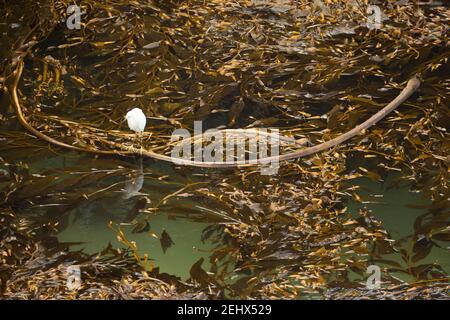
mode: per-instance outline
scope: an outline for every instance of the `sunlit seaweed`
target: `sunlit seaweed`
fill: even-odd
[[[19,28],[5,30],[0,57],[1,115],[0,152],[4,160],[0,174],[1,207],[0,260],[1,297],[10,298],[217,298],[296,298],[316,294],[329,299],[448,299],[449,275],[437,264],[422,263],[434,246],[449,247],[449,166],[448,59],[448,7],[425,7],[388,1],[380,5],[387,19],[381,28],[373,31],[365,26],[367,1],[324,1],[324,7],[309,1],[185,1],[132,2],[128,1],[80,1],[84,16],[81,30],[67,30],[62,20],[70,1],[32,1],[2,4],[2,23],[22,23]],[[147,218],[181,195],[198,201],[198,210],[184,214],[191,219],[216,223],[203,231],[203,239],[217,244],[210,257],[211,271],[204,271],[201,260],[191,267],[191,279],[186,282],[148,267],[149,257],[141,257],[119,228],[115,229],[129,250],[109,248],[95,256],[70,251],[70,244],[60,244],[55,235],[67,226],[67,214],[74,208],[123,188],[123,184],[111,183],[110,178],[132,173],[125,158],[118,159],[114,154],[129,155],[123,146],[134,146],[134,135],[123,128],[123,114],[133,106],[140,106],[150,118],[143,146],[162,154],[170,152],[169,137],[175,128],[193,128],[193,120],[202,120],[211,128],[243,129],[277,127],[287,137],[319,144],[342,135],[377,112],[398,94],[406,80],[420,73],[421,89],[385,119],[343,145],[313,156],[285,163],[276,177],[262,177],[256,168],[205,170],[207,185],[185,178],[174,182],[156,173],[144,176],[166,184],[165,194],[158,203],[149,203],[142,194],[125,220],[133,225],[134,232],[148,232]],[[361,210],[356,218],[347,212],[347,201],[364,201],[353,181],[361,176],[380,182],[400,172],[392,187],[403,182],[431,201],[427,213],[416,220],[413,234],[395,243],[369,210]],[[55,170],[32,175],[25,164],[12,159],[26,158],[30,153],[63,152],[19,131],[10,94],[22,59],[24,72],[17,86],[26,120],[46,136],[84,150],[107,150],[115,162],[104,156],[96,160],[95,169],[83,174],[80,166],[64,179]],[[382,264],[384,289],[369,291],[362,286],[368,264]],[[68,292],[63,267],[78,264],[87,280],[79,291]],[[414,279],[409,285],[394,276],[397,271],[407,274]],[[386,254],[400,252],[402,264],[385,259]],[[177,244],[160,235],[163,249]],[[175,166],[174,170],[184,177],[189,168]]]

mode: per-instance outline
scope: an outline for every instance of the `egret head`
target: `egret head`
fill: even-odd
[[[132,115],[136,115],[140,113],[143,113],[141,109],[139,108],[133,108],[132,110],[128,111],[124,118],[124,120],[128,120],[130,118],[134,116]]]

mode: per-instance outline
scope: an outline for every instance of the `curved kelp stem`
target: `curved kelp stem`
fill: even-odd
[[[287,160],[295,159],[321,152],[339,145],[360,134],[378,122],[395,109],[411,96],[420,87],[420,81],[416,76],[412,77],[398,96],[382,109],[368,119],[351,130],[337,137],[314,146],[291,152],[285,154],[258,159],[248,160],[216,162],[206,162],[184,159],[174,159],[169,156],[157,153],[151,150],[130,148],[131,147],[110,141],[105,142],[122,150],[103,150],[84,148],[64,143],[48,136],[31,126],[24,116],[18,94],[18,86],[23,70],[23,60],[18,62],[15,72],[15,80],[12,86],[11,91],[13,103],[19,120],[22,126],[39,138],[57,146],[83,152],[88,152],[97,154],[130,156],[128,155],[141,155],[163,161],[174,162],[179,165],[183,165],[210,168],[220,168],[241,167],[267,164]]]

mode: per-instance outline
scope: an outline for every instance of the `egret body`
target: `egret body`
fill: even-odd
[[[142,110],[139,108],[135,108],[131,110],[126,114],[125,118],[130,129],[136,132],[137,133],[141,133],[144,131],[146,124],[146,117]]]
[[[126,113],[125,118],[130,129],[137,133],[140,139],[140,146],[142,152],[142,134],[145,128],[146,124],[146,117],[142,110],[139,108],[135,108]]]

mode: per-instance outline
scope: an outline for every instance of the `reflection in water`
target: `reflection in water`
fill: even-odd
[[[117,234],[107,226],[110,221],[120,225],[128,240],[135,241],[140,255],[148,254],[154,265],[165,272],[179,276],[183,279],[188,279],[190,267],[202,257],[207,261],[212,245],[201,241],[202,231],[211,224],[195,221],[190,221],[187,216],[177,215],[177,210],[171,211],[163,208],[155,213],[141,212],[142,203],[146,204],[151,199],[158,199],[159,195],[158,184],[153,183],[145,184],[145,175],[143,167],[143,159],[139,157],[136,169],[129,169],[121,178],[126,180],[121,184],[117,184],[117,191],[113,187],[101,197],[85,202],[69,214],[69,226],[57,235],[61,242],[75,242],[80,244],[72,247],[73,250],[81,249],[90,254],[101,251],[110,243],[115,247],[126,247],[117,240]],[[160,238],[164,231],[168,234],[173,241],[173,245],[166,249],[162,247]],[[137,232],[133,228],[142,221],[147,221],[150,228]],[[194,208],[196,204],[186,200],[179,208]],[[204,262],[203,267],[208,268],[208,264]],[[117,197],[118,192],[122,195]]]
[[[163,197],[159,192],[162,185],[150,180],[146,183],[143,161],[139,158],[136,169],[127,171],[121,178],[125,177],[125,188],[119,188],[102,197],[86,203],[72,212],[70,226],[59,234],[59,240],[66,242],[84,242],[72,249],[82,248],[89,253],[101,251],[109,242],[118,247],[125,247],[116,238],[117,234],[107,227],[109,220],[120,224],[128,240],[135,241],[140,255],[147,254],[161,270],[188,279],[190,267],[202,257],[207,261],[212,253],[213,243],[203,243],[201,239],[207,228],[211,229],[220,225],[204,222],[200,219],[191,219],[182,212],[188,208],[192,210],[201,206],[189,197],[177,198],[172,206],[163,207],[155,213],[135,211],[143,199],[151,199],[152,203]],[[421,205],[426,204],[416,193],[412,193],[405,187],[386,191],[386,184],[370,182],[367,178],[353,181],[354,185],[360,186],[363,203],[349,202],[349,211],[356,214],[361,207],[370,210],[397,243],[398,248],[411,247],[414,243],[414,228],[416,219],[427,212],[423,209],[411,209],[410,204]],[[446,249],[435,247],[424,260],[419,261],[419,264],[434,263],[440,264],[448,274],[450,270],[450,257]],[[382,259],[396,262],[404,268],[408,266],[398,251],[397,253],[385,254]],[[160,238],[164,231],[168,233],[174,244],[165,251],[161,244]],[[143,221],[148,222],[149,228],[139,234],[133,231],[136,225]],[[397,277],[407,281],[414,281],[413,276],[398,272]],[[210,264],[204,264],[203,269],[208,270]],[[122,196],[117,198],[117,192],[121,192]]]
[[[141,195],[145,195],[146,194],[139,192],[142,188],[144,183],[143,164],[143,159],[141,156],[138,161],[138,169],[130,174],[130,179],[127,179],[125,183],[125,188],[124,193],[122,196],[123,199],[129,199],[133,197]]]
[[[230,225],[241,224],[260,227],[259,223],[245,218],[261,213],[262,205],[255,202],[236,202],[236,207],[242,203],[238,216],[231,216],[234,220],[226,219],[218,214],[226,210],[195,196],[192,188],[179,193],[154,211],[154,207],[169,195],[174,194],[188,184],[199,181],[196,174],[186,175],[170,166],[140,159],[133,165],[131,161],[125,162],[120,159],[96,160],[78,156],[49,157],[41,161],[31,162],[30,171],[43,174],[32,177],[36,183],[48,176],[56,179],[57,184],[47,186],[39,193],[55,195],[47,203],[53,205],[47,208],[45,198],[38,198],[36,203],[42,202],[43,222],[58,220],[57,235],[60,241],[80,244],[72,246],[71,250],[83,249],[86,253],[96,253],[102,250],[110,243],[115,247],[127,247],[117,240],[117,233],[107,227],[110,221],[121,228],[128,240],[136,242],[139,256],[146,254],[161,271],[179,276],[185,279],[189,278],[191,266],[202,258],[207,262],[216,258],[223,259],[223,253],[229,252],[230,256],[226,278],[233,282],[245,276],[252,278],[256,269],[252,269],[254,264],[251,256],[235,256],[236,245],[222,237],[225,224]],[[427,201],[421,201],[420,194],[409,192],[407,187],[388,189],[384,186],[390,183],[370,183],[367,178],[351,181],[352,186],[359,189],[363,203],[349,203],[348,211],[356,214],[359,208],[367,207],[396,241],[397,252],[367,257],[371,261],[384,266],[383,260],[388,260],[401,266],[403,271],[410,267],[416,268],[433,263],[442,266],[447,275],[449,271],[449,257],[445,242],[433,241],[442,247],[433,246],[425,258],[407,262],[403,257],[402,249],[414,256],[414,247],[422,242],[419,234],[427,234],[420,229],[420,221],[425,222],[431,217],[426,207],[413,210],[410,205],[428,205]],[[269,269],[290,265],[297,255],[289,252],[289,248],[281,246],[275,237],[272,251],[261,250],[261,255],[265,260],[261,265]],[[302,250],[315,250],[321,252],[320,247],[329,242],[328,248],[337,248],[334,238],[327,237],[306,245]],[[308,237],[303,234],[306,229],[284,233],[286,229],[284,224],[279,230],[289,239],[295,236],[301,241],[307,241]],[[173,242],[164,252],[161,239],[165,231]],[[219,273],[222,268],[204,262],[201,268]],[[396,271],[396,277],[409,281],[415,280],[411,275]],[[34,189],[22,189],[15,197],[24,197]],[[215,184],[211,182],[206,189],[203,184],[201,188],[213,193]],[[294,262],[300,266],[305,264],[302,259]],[[274,214],[279,214],[277,207],[273,206]],[[61,200],[62,206],[52,206]],[[239,197],[239,193],[232,193],[232,197]],[[236,264],[235,257],[241,260]],[[260,199],[263,204],[266,199]]]

